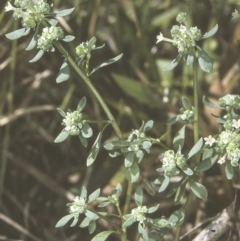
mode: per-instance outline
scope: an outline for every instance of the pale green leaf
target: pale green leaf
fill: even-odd
[[[190,187],[195,196],[197,196],[197,197],[202,199],[206,199],[208,195],[208,192],[206,188],[201,184],[197,182],[193,181],[189,181]]]
[[[39,51],[34,58],[29,61],[31,63],[38,61],[38,60],[43,56],[44,52],[43,50],[39,50]]]
[[[71,14],[74,10],[74,8],[69,8],[71,9],[65,9],[56,13],[55,14],[56,17],[63,17]]]
[[[143,193],[142,189],[138,186],[136,189],[134,196],[135,201],[137,205],[138,206],[142,206],[143,198]]]
[[[187,159],[187,160],[191,158],[193,156],[200,151],[203,145],[203,138],[200,138],[197,142],[192,148],[188,154]]]
[[[100,188],[98,188],[98,189],[94,191],[90,196],[89,194],[88,201],[87,203],[91,203],[92,202],[98,198],[100,194]]]
[[[29,34],[30,30],[30,28],[21,28],[23,29],[19,29],[9,33],[5,35],[8,39],[13,40],[21,38],[23,36],[25,36]]]
[[[58,221],[55,227],[57,228],[60,227],[64,226],[67,222],[73,218],[74,218],[74,214],[69,214],[65,216]]]
[[[227,179],[231,180],[233,178],[234,174],[234,169],[230,162],[231,161],[228,161],[226,162],[225,171]]]
[[[185,140],[185,131],[186,125],[185,125],[176,133],[176,137],[175,135],[173,142],[174,149],[176,152],[179,148],[180,145],[180,150],[181,150],[184,144]]]
[[[104,231],[96,235],[91,241],[104,241],[108,238],[110,234],[115,233],[117,232],[113,231],[109,230],[111,231]]]
[[[90,72],[89,76],[99,69],[103,67],[107,66],[114,63],[120,59],[121,59],[121,58],[123,54],[121,54],[117,56],[111,59],[110,59],[107,61],[101,64],[96,67]]]
[[[164,71],[169,71],[175,68],[179,63],[182,57],[183,56],[179,54],[176,59],[173,60],[169,65],[164,68]]]
[[[198,46],[197,45],[198,55],[198,62],[200,66],[201,69],[206,72],[210,73],[212,69],[213,63],[212,65],[212,61],[211,59],[205,51]]]
[[[69,79],[70,77],[70,72],[69,67],[66,60],[65,59],[61,67],[56,80],[57,83],[60,83]]]
[[[55,143],[59,143],[64,141],[65,140],[66,140],[69,135],[69,131],[68,131],[64,129],[63,129],[61,133],[58,135],[54,141]]]
[[[212,36],[217,32],[218,28],[218,24],[216,24],[211,30],[203,35],[202,39],[204,39],[208,38]]]

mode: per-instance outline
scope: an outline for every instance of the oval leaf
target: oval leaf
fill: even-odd
[[[60,83],[69,79],[70,75],[70,72],[68,64],[67,63],[65,59],[61,67],[60,66],[60,70],[56,80],[57,83]]]
[[[67,9],[57,12],[55,16],[58,17],[62,17],[66,16],[70,14],[74,11],[74,8],[69,8],[71,9]]]
[[[177,133],[175,137],[174,136],[173,145],[176,152],[179,148],[180,145],[180,150],[181,150],[184,144],[185,140],[185,131],[186,125],[184,125]]]
[[[218,24],[216,24],[211,30],[203,35],[202,39],[204,39],[208,38],[212,36],[217,32],[218,28]]]
[[[184,220],[185,214],[183,210],[178,210],[176,211],[170,216],[169,221],[170,222],[172,226],[178,226],[182,224]]]
[[[64,226],[66,223],[74,217],[74,214],[70,214],[68,215],[67,215],[60,219],[57,223],[55,227],[57,228],[60,227]]]
[[[192,191],[195,195],[196,196],[199,198],[204,199],[206,199],[208,195],[208,191],[207,190],[203,185],[199,183],[194,181],[190,181],[190,183],[189,181],[190,187]]]
[[[38,60],[43,56],[44,52],[43,50],[39,50],[39,51],[34,58],[29,61],[31,63],[38,61]]]
[[[175,68],[179,63],[182,57],[183,56],[179,54],[176,59],[175,59],[167,66],[163,69],[165,71],[169,71]]]
[[[83,127],[81,130],[82,136],[85,138],[90,138],[93,134],[92,128],[88,125],[90,124],[85,123],[84,122]]]
[[[134,196],[136,204],[138,205],[136,206],[142,206],[143,198],[143,193],[142,189],[138,186],[136,189]]]
[[[30,28],[21,28],[23,29],[19,29],[9,33],[5,35],[8,39],[13,40],[18,39],[23,36],[27,36],[25,35],[29,34],[30,30]]]
[[[121,54],[117,56],[111,59],[110,59],[107,61],[99,65],[90,72],[89,76],[99,69],[103,67],[114,63],[119,60],[122,56],[124,54]]]
[[[89,194],[88,201],[87,203],[91,203],[92,202],[98,198],[100,194],[100,188],[95,191],[90,195]]]
[[[218,158],[218,156],[213,156],[215,157],[211,157],[204,160],[199,163],[198,164],[194,170],[199,172],[208,170],[209,169],[214,165]]]
[[[170,182],[170,178],[168,176],[164,175],[164,179],[159,190],[159,192],[161,192],[165,191],[168,186]]]
[[[104,231],[100,233],[95,236],[91,241],[105,241],[108,237],[110,234],[115,233],[117,232],[114,231]]]
[[[182,97],[182,101],[183,107],[187,110],[191,110],[192,108],[192,107],[187,98],[186,97]]]
[[[206,96],[203,96],[202,101],[203,99],[203,103],[207,106],[211,108],[220,109],[222,108],[218,106],[213,103],[208,99],[207,98]]]
[[[69,131],[68,131],[64,129],[62,131],[57,137],[54,141],[55,143],[59,143],[64,141],[65,140],[66,140],[69,135]]]
[[[198,55],[198,62],[200,66],[201,69],[206,72],[210,73],[212,69],[213,63],[212,65],[212,61],[211,59],[205,51],[198,46],[197,45]]]
[[[75,38],[75,37],[71,35],[67,35],[66,37],[65,35],[63,39],[60,39],[65,42],[70,42],[74,40]]]
[[[87,102],[87,98],[84,96],[79,102],[77,107],[77,111],[81,112],[85,107],[85,106]]]
[[[226,162],[225,171],[227,179],[231,180],[233,178],[234,174],[234,169],[230,162],[231,161],[228,161]]]
[[[188,152],[187,160],[191,158],[193,156],[200,151],[203,145],[203,138],[200,138],[197,143],[193,146],[189,153]]]

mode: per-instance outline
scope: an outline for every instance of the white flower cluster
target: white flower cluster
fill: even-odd
[[[164,155],[163,159],[161,160],[163,164],[162,166],[163,172],[164,170],[165,175],[170,176],[170,177],[178,174],[179,172],[179,170],[177,168],[175,152],[173,150],[169,150],[165,152]]]
[[[137,221],[141,223],[143,223],[146,219],[145,214],[148,210],[146,206],[138,206],[137,208],[133,209],[132,208],[131,214],[134,218]]]
[[[228,94],[223,97],[219,99],[219,105],[222,107],[226,108],[227,112],[230,107],[230,109],[234,108],[236,109],[240,109],[240,96],[238,95],[237,95]]]
[[[39,24],[45,17],[45,15],[49,14],[51,9],[50,5],[45,1],[47,0],[14,0],[14,5],[18,8],[13,7],[9,2],[5,9],[5,11],[14,11],[13,17],[16,19],[22,18],[22,23],[23,27],[30,28],[35,28],[37,24]]]
[[[86,210],[86,200],[83,198],[78,196],[74,198],[74,202],[73,202],[69,204],[68,205],[70,209],[70,213],[74,214],[74,218],[77,219],[80,214],[85,212]]]
[[[227,131],[222,131],[219,135],[216,141],[216,145],[215,149],[217,152],[221,157],[219,161],[217,161],[221,164],[228,160],[230,161],[232,166],[237,166],[239,165],[240,153],[240,134],[233,131],[225,130]]]
[[[59,40],[63,38],[64,37],[64,33],[61,27],[52,26],[50,27],[45,27],[42,32],[42,35],[38,37],[37,48],[38,48],[44,51],[49,51],[49,48],[52,52],[53,51],[55,50],[52,44],[53,41],[55,40]]]
[[[81,113],[77,111],[72,112],[68,111],[64,119],[62,124],[66,126],[65,129],[65,130],[69,131],[69,134],[73,136],[75,135],[79,135],[80,133],[80,127],[82,127],[81,121],[82,119],[82,115]]]
[[[191,110],[186,110],[182,108],[180,111],[182,112],[182,113],[180,117],[182,120],[189,120],[187,121],[191,120],[194,114],[195,113]]]

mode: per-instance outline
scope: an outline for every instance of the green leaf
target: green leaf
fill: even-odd
[[[74,214],[69,214],[65,216],[59,220],[55,226],[56,228],[64,226],[67,222],[73,218],[74,218]]]
[[[230,162],[231,161],[227,161],[226,163],[225,170],[226,176],[228,180],[231,180],[233,178],[234,174],[234,169]]]
[[[212,69],[213,63],[212,65],[212,61],[211,59],[205,51],[198,46],[197,45],[198,55],[198,62],[200,66],[201,69],[206,72],[210,73]]]
[[[144,241],[148,241],[148,235],[146,231],[142,226],[140,222],[139,221],[138,227],[138,231],[141,235],[144,240]]]
[[[31,63],[38,61],[38,60],[43,56],[44,52],[43,50],[39,50],[39,51],[34,58],[29,61]]]
[[[55,16],[58,17],[62,17],[66,16],[70,14],[74,11],[74,8],[69,8],[71,9],[65,9],[56,13]]]
[[[215,163],[219,157],[216,155],[217,156],[210,157],[205,159],[199,163],[198,164],[195,168],[195,172],[196,171],[200,172],[205,171],[211,168]]]
[[[194,56],[191,52],[189,55],[188,53],[186,64],[189,65],[193,63],[194,61]]]
[[[142,179],[144,187],[149,194],[153,196],[155,195],[155,191],[151,183],[147,178],[142,176]]]
[[[98,188],[98,189],[94,191],[90,196],[89,194],[88,201],[87,203],[91,203],[92,202],[98,198],[100,194],[100,188]]]
[[[72,227],[76,226],[77,222],[78,222],[78,218],[74,218],[74,219],[71,225],[69,226]]]
[[[180,149],[181,151],[185,141],[185,131],[186,125],[184,125],[177,133],[175,137],[174,136],[173,145],[176,152],[179,148],[180,145]]]
[[[187,110],[191,110],[192,108],[192,107],[187,98],[186,97],[182,97],[182,101],[183,107]]]
[[[144,124],[143,132],[145,132],[151,130],[153,126],[154,122],[152,120],[148,120],[150,121],[146,122],[145,126]]]
[[[89,210],[86,210],[85,215],[91,220],[97,220],[99,218],[98,215]]]
[[[182,184],[178,186],[175,196],[174,201],[177,205],[178,204],[182,201],[185,196],[186,185],[186,181],[185,183],[180,183]]]
[[[87,198],[87,190],[83,185],[82,190],[80,196],[81,197],[85,199]]]
[[[85,217],[79,226],[79,227],[84,228],[88,226],[91,220],[87,217]]]
[[[83,146],[86,147],[87,147],[88,143],[87,139],[83,137],[81,133],[80,132],[79,137],[80,141]]]
[[[101,140],[103,132],[108,125],[109,124],[107,124],[98,135],[91,149],[91,151],[87,159],[87,166],[93,165],[92,164],[96,159],[98,154],[101,147]]]
[[[170,182],[170,178],[166,175],[162,176],[164,177],[164,179],[159,190],[159,192],[161,192],[165,191],[168,186]]]
[[[171,215],[169,219],[169,223],[170,223],[172,227],[179,226],[183,223],[185,215],[184,211],[182,210],[178,210],[176,211]]]
[[[61,67],[56,80],[57,83],[60,83],[69,79],[70,77],[70,72],[69,67],[66,60],[65,59]]]
[[[93,45],[95,44],[97,40],[95,36],[94,36],[89,40],[88,45],[89,49],[91,50]]]
[[[135,201],[137,205],[138,206],[142,206],[143,198],[143,193],[142,189],[138,186],[136,189],[134,196]]]
[[[129,152],[126,156],[124,160],[124,166],[127,168],[131,167],[134,163],[134,158],[135,154],[132,150],[131,152]]]
[[[200,151],[203,145],[203,138],[200,138],[198,141],[192,148],[188,154],[187,159],[188,160],[193,156]]]
[[[155,206],[148,209],[147,213],[153,213],[159,208],[159,204]]]
[[[126,177],[128,180],[129,181],[133,183],[134,182],[138,180],[140,174],[139,172],[139,168],[137,163],[134,163],[130,168],[126,168]]]
[[[117,232],[114,231],[104,231],[100,233],[95,236],[91,241],[105,241],[108,237],[110,234],[115,233]]]
[[[91,220],[88,227],[89,233],[90,234],[92,234],[96,229],[96,221],[95,220]]]
[[[64,129],[63,129],[61,133],[58,135],[54,141],[55,143],[59,143],[64,141],[65,140],[66,140],[69,135],[69,131],[68,131]]]
[[[99,69],[103,67],[107,66],[114,63],[120,59],[121,59],[121,58],[123,54],[121,54],[117,56],[111,59],[110,59],[107,61],[99,65],[93,69],[90,73],[90,74],[87,75],[89,76]]]
[[[81,112],[85,107],[87,102],[87,98],[85,96],[83,97],[82,97],[78,104],[77,109],[77,111]]]
[[[84,123],[83,126],[83,128],[81,130],[82,136],[85,138],[90,138],[93,134],[92,128],[90,127],[88,123]]]
[[[194,195],[198,197],[198,198],[205,199],[207,198],[208,194],[208,192],[206,188],[201,184],[197,182],[193,181],[190,180],[189,182],[191,190],[193,191]]]
[[[66,115],[66,113],[62,110],[59,108],[57,108],[57,110],[62,117],[65,117]]]
[[[9,33],[5,35],[8,39],[13,40],[21,38],[23,36],[25,36],[29,34],[30,30],[30,28],[21,28],[23,29],[19,29]]]
[[[220,109],[222,108],[218,106],[213,103],[205,96],[203,96],[202,101],[203,99],[203,103],[207,106],[211,108]]]
[[[46,19],[45,17],[45,19],[49,24],[53,26],[57,25],[58,21],[55,19]]]
[[[169,65],[164,68],[164,71],[169,71],[175,68],[179,63],[182,57],[183,56],[179,54],[176,59],[173,60]]]
[[[65,35],[63,39],[60,39],[65,42],[70,42],[74,40],[76,38],[74,36],[70,35],[66,35],[66,37]]]
[[[181,167],[180,167],[183,172],[187,175],[190,176],[194,174],[195,173],[191,170],[193,169],[191,169],[186,165]]]
[[[201,39],[205,39],[211,37],[212,36],[217,32],[218,28],[218,24],[216,24],[209,32],[205,33]]]
[[[39,26],[38,24],[37,27],[33,37],[29,44],[25,50],[28,51],[32,50],[34,47],[35,49],[35,47],[37,43],[37,38]]]
[[[131,226],[134,222],[136,222],[135,218],[131,215],[129,215],[129,218],[123,223],[122,227],[127,227]]]
[[[178,115],[174,117],[168,121],[167,120],[167,125],[172,125],[176,123],[180,118],[180,115]]]

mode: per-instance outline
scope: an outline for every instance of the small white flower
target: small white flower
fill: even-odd
[[[225,161],[225,156],[221,157],[218,161],[219,164],[224,164],[226,160]]]
[[[163,39],[164,38],[162,33],[160,33],[157,37],[157,42],[155,43],[158,43],[162,41]]]
[[[163,37],[163,34],[161,33],[157,36],[157,40],[156,44],[164,40],[165,41],[173,43],[177,43],[177,42],[171,39]]]
[[[235,120],[235,118],[232,123],[232,127],[236,128],[236,129],[240,128],[240,118],[239,120]]]
[[[180,27],[180,31],[181,33],[185,33],[187,30],[186,26],[182,25]]]
[[[17,8],[15,8],[11,5],[12,4],[8,2],[6,7],[5,8],[5,12],[12,11],[16,9]]]
[[[216,138],[215,140],[210,134],[209,136],[204,138],[206,146],[207,145],[211,146],[216,142]]]
[[[232,13],[232,20],[234,20],[240,17],[240,16],[237,10],[235,8],[235,12]]]

